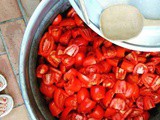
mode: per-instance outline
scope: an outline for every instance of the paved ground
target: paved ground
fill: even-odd
[[[8,84],[7,88],[3,91],[1,92],[8,94],[12,96],[14,100],[14,108],[10,114],[1,119],[2,120],[29,120],[28,114],[23,101],[19,87],[19,81],[18,64],[19,52],[22,39],[27,23],[34,10],[38,4],[39,4],[40,0],[0,0],[0,6],[1,4],[0,11],[0,73],[4,75],[6,77]]]

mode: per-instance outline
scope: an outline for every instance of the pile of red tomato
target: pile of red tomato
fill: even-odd
[[[43,36],[40,42],[38,52],[39,56],[36,74],[40,82],[40,90],[49,105],[49,108],[52,115],[62,120],[102,120],[100,119],[109,120],[148,120],[150,116],[148,110],[154,108],[156,104],[160,103],[160,52],[144,52],[134,51],[117,46],[99,36],[86,26],[76,13],[72,7],[64,17],[60,14],[55,18],[51,26],[49,26],[48,30]]]

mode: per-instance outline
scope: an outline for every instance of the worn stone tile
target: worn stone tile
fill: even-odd
[[[17,18],[22,16],[19,8],[17,2],[17,0],[0,0],[0,22],[8,20],[13,18]]]
[[[22,5],[25,13],[26,15],[27,20],[29,20],[29,19],[36,8],[40,2],[42,0],[21,0]]]
[[[24,103],[22,98],[21,94],[16,78],[14,74],[10,63],[8,58],[6,54],[5,55],[1,55],[0,58],[0,74],[2,74],[6,79],[8,84],[5,90],[4,89],[4,93],[8,94],[12,96],[14,101],[14,106],[20,105]]]
[[[1,37],[0,38],[0,53],[5,52],[4,46],[3,45]]]
[[[0,26],[2,33],[3,36],[7,47],[8,49],[9,54],[11,62],[16,74],[18,74],[18,67],[19,55],[20,47],[24,32],[25,28],[25,24],[23,20],[19,20],[12,22],[8,22],[4,24],[0,25]]]
[[[29,120],[28,114],[26,109],[25,105],[21,105],[21,106],[14,108],[9,114],[2,118],[2,120]]]

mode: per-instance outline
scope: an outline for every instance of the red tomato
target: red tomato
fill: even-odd
[[[62,18],[61,14],[58,14],[56,18],[53,20],[52,25],[59,25],[62,20]]]
[[[110,103],[115,93],[114,92],[111,88],[109,91],[107,91],[103,100],[103,103],[105,107],[109,107],[108,106]]]
[[[104,47],[102,47],[102,50],[104,58],[108,59],[109,58],[114,58],[117,54],[116,49],[112,46],[108,48]]]
[[[89,98],[90,94],[89,96],[89,92],[86,88],[82,88],[78,91],[77,96],[77,100],[79,104],[84,100],[84,99]]]
[[[127,98],[131,98],[134,91],[134,86],[132,84],[128,83],[126,83],[126,90],[125,95]]]
[[[78,74],[78,78],[83,84],[88,85],[89,85],[90,79],[90,78],[83,74],[79,73]]]
[[[83,20],[81,19],[80,18],[78,15],[74,15],[74,19],[77,26],[85,26],[83,24]]]
[[[98,63],[96,62],[96,58],[93,56],[89,56],[85,58],[83,62],[83,66],[85,67],[91,65]]]
[[[71,107],[66,107],[63,111],[60,117],[60,120],[65,120],[71,111],[72,110],[74,109]]]
[[[55,27],[51,26],[49,28],[49,34],[51,34],[55,42],[59,42],[60,37],[62,33],[62,29],[59,27],[57,27],[53,26]]]
[[[151,82],[151,87],[153,91],[157,91],[160,87],[160,76],[156,76],[152,83]]]
[[[68,11],[67,16],[68,17],[72,17],[77,14],[75,10],[72,8]]]
[[[76,69],[72,68],[66,72],[63,76],[63,78],[65,81],[70,80],[74,77],[76,77],[76,76],[78,72]]]
[[[118,67],[116,67],[116,72],[115,70],[116,78],[116,79],[120,79],[121,80],[125,79],[126,75],[127,72],[123,69]]]
[[[97,40],[94,40],[93,44],[93,48],[96,49],[100,47],[103,43],[105,40],[104,38],[97,36],[99,37],[93,38]]]
[[[149,88],[156,77],[156,75],[155,74],[147,73],[145,74],[143,74],[142,77],[142,81],[147,88]]]
[[[126,106],[126,104],[124,100],[120,98],[113,98],[111,102],[110,107],[118,110],[124,110]]]
[[[43,82],[44,84],[49,86],[52,85],[54,85],[52,84],[56,82],[54,76],[53,72],[48,72],[48,73],[42,76]]]
[[[133,72],[134,67],[133,63],[130,62],[126,60],[123,60],[122,65],[121,63],[121,68],[127,71],[128,72]]]
[[[133,108],[132,113],[131,111],[130,117],[135,117],[141,115],[142,115],[143,111],[142,109],[137,108]]]
[[[61,27],[67,27],[68,26],[75,27],[76,25],[75,21],[71,18],[65,18],[67,19],[63,19],[60,24]]]
[[[67,45],[68,44],[70,39],[71,39],[71,30],[68,30],[64,32],[61,36],[59,40],[59,42],[63,45]]]
[[[73,29],[72,30],[72,37],[75,38],[80,35],[80,31],[79,28],[75,28]]]
[[[65,49],[64,53],[70,56],[71,56],[75,57],[79,50],[79,47],[77,45],[73,44],[69,46]]]
[[[117,112],[117,110],[113,108],[108,107],[105,112],[104,116],[107,118],[116,114]]]
[[[138,63],[138,56],[136,52],[132,51],[132,52],[128,54],[125,58],[131,62],[135,65]]]
[[[107,74],[105,74],[101,75],[101,80],[102,78],[103,84],[101,84],[105,87],[109,88],[113,88],[114,85],[116,80],[115,75],[111,73]]]
[[[143,100],[144,104],[143,102],[144,106],[144,110],[148,110],[154,108],[155,106],[155,104],[151,97],[145,96]]]
[[[141,109],[144,109],[143,97],[141,96],[137,98],[136,103],[137,107]]]
[[[50,55],[47,56],[47,60],[52,66],[57,68],[61,61],[62,60],[58,58],[56,54],[56,51],[52,51],[50,54]]]
[[[48,66],[46,64],[42,64],[38,66],[36,70],[36,75],[38,78],[42,78],[43,74],[47,73],[48,69]]]
[[[90,29],[86,28],[81,28],[80,31],[81,36],[86,40],[89,41],[93,40],[92,39],[92,34]]]
[[[132,84],[136,83],[137,85],[139,82],[139,75],[137,75],[129,74],[127,77],[127,81]]]
[[[64,90],[57,88],[54,93],[54,97],[52,98],[54,98],[54,102],[57,107],[61,109],[63,109],[64,108],[65,100],[68,96]]]
[[[126,85],[126,81],[122,81],[118,80],[118,82],[117,80],[114,86],[114,89],[115,93],[126,93],[127,86]]]
[[[155,72],[156,67],[154,63],[152,62],[148,62],[146,65],[148,69],[148,72],[153,73]]]
[[[87,113],[90,112],[95,106],[96,104],[97,103],[88,98],[87,98],[85,99],[84,99],[78,107],[78,111],[81,113]]]
[[[89,117],[97,119],[102,119],[104,116],[104,111],[102,107],[98,105],[94,108],[94,109],[92,113],[89,114]]]
[[[58,116],[62,111],[63,110],[56,106],[56,105],[54,101],[53,101],[49,104],[49,108],[53,116],[57,116],[58,118]]]
[[[42,94],[44,94],[46,97],[53,98],[53,94],[56,89],[57,88],[53,85],[49,86],[46,85],[42,82],[40,86],[40,90]]]
[[[62,60],[63,65],[67,67],[72,67],[70,66],[74,65],[75,61],[75,58],[71,56],[70,56],[67,55],[63,57]]]
[[[78,104],[77,101],[77,95],[75,94],[73,95],[72,95],[65,99],[65,107],[71,107],[76,109]]]
[[[146,65],[142,63],[138,63],[134,68],[133,73],[136,74],[144,74],[148,72],[148,69]]]
[[[103,86],[97,85],[96,86],[92,86],[90,90],[91,98],[96,101],[100,101],[99,100],[104,98],[105,96],[105,88]]]
[[[38,54],[44,56],[44,57],[49,55],[50,53],[53,49],[54,45],[54,41],[52,36],[50,35],[48,34],[50,33],[45,33],[45,34],[40,41],[39,50]]]
[[[77,78],[73,77],[64,85],[64,88],[67,94],[68,93],[70,95],[74,94],[74,92],[78,92],[79,91],[81,87],[81,83]]]
[[[109,64],[115,67],[117,67],[119,62],[119,60],[115,58],[116,59],[112,58],[114,59],[106,59]]]
[[[115,55],[120,58],[121,58],[125,56],[126,49],[118,46],[117,45],[116,50],[117,54]]]
[[[75,65],[78,66],[82,65],[85,57],[84,53],[80,52],[78,52],[75,56]]]
[[[103,43],[106,48],[113,46],[112,45],[112,43],[110,41],[106,40],[105,39],[104,43]]]

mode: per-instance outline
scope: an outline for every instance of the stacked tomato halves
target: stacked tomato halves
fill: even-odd
[[[59,14],[54,20],[51,26],[49,26],[48,30],[43,36],[40,42],[38,54],[39,54],[38,64],[36,72],[37,77],[40,79],[40,90],[49,104],[49,108],[53,116],[57,117],[61,120],[99,120],[103,119],[108,120],[112,119],[113,120],[149,120],[149,110],[155,107],[160,101],[160,53],[158,52],[150,53],[152,52],[142,52],[129,50],[112,44],[96,34],[90,28],[86,26],[73,9],[71,8],[64,19],[60,14]]]

